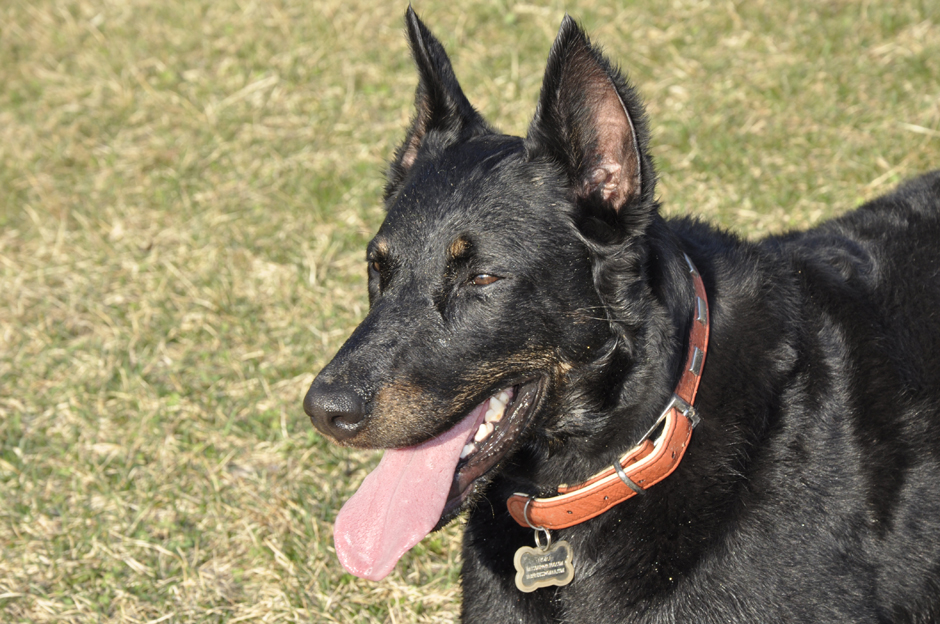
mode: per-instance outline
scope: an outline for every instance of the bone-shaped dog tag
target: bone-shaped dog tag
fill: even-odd
[[[555,585],[562,586],[569,584],[572,580],[574,575],[574,569],[572,563],[572,551],[568,542],[563,540],[543,548],[520,547],[516,552],[514,558],[514,565],[517,571],[515,578],[516,585],[519,590],[527,593],[539,588]]]

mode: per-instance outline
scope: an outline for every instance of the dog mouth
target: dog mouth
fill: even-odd
[[[479,423],[461,451],[445,505],[435,530],[441,528],[460,513],[465,502],[483,485],[485,476],[506,456],[528,424],[529,418],[540,395],[541,385],[539,379],[530,379],[523,382],[508,386],[491,396],[469,413],[468,418],[475,414]]]
[[[487,475],[513,450],[529,422],[541,397],[543,384],[539,377],[505,387],[478,405],[445,432],[417,446],[386,450],[378,466],[365,478],[357,491],[341,509],[334,524],[334,542],[338,558],[346,570],[362,578],[379,580],[389,573],[401,556],[431,532],[443,526],[459,513],[472,495],[485,485]]]

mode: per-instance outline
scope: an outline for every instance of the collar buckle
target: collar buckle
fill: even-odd
[[[696,410],[691,404],[674,393],[664,409],[660,415],[649,430],[642,437],[640,441],[650,439],[653,434],[662,424],[665,420],[670,410],[675,409],[689,420],[691,428],[694,429],[701,420]]]
[[[692,405],[674,393],[664,409],[651,427],[640,439],[641,443],[645,440],[652,440],[652,436],[661,426],[666,419],[670,410],[675,409],[689,420],[691,428],[695,429],[701,419],[696,410]]]

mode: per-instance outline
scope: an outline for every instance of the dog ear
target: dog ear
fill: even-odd
[[[641,211],[652,203],[655,178],[650,161],[645,156],[646,129],[642,103],[633,89],[590,42],[588,38],[571,17],[566,14],[550,53],[537,110],[526,139],[526,147],[530,159],[547,158],[561,165],[567,171],[575,200],[598,204],[623,218],[622,207],[634,205]]]
[[[449,59],[442,45],[427,28],[409,4],[405,18],[410,45],[419,76],[415,99],[416,105],[416,114],[404,142],[397,150],[389,171],[385,197],[391,196],[401,184],[414,162],[428,135],[433,131],[438,132],[445,145],[491,131],[483,119],[466,98],[455,76]]]

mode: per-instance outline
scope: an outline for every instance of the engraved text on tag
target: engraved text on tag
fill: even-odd
[[[515,578],[516,587],[521,591],[530,592],[539,588],[553,585],[564,586],[571,582],[575,573],[572,563],[572,551],[567,541],[560,541],[544,549],[522,546],[515,552],[514,563],[517,572]]]

